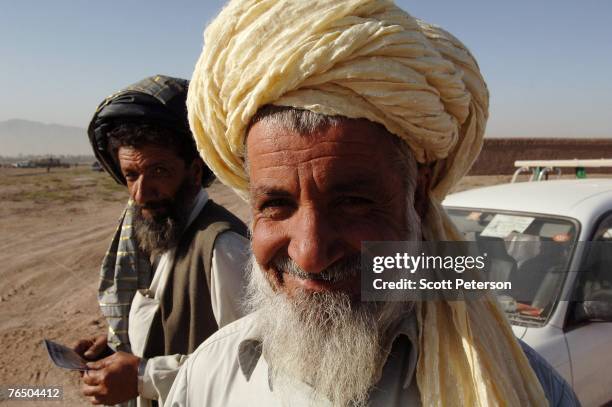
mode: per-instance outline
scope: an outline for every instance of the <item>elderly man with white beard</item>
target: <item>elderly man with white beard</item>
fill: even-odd
[[[360,298],[360,246],[365,241],[458,240],[460,236],[441,208],[440,201],[471,166],[481,147],[488,111],[488,92],[475,60],[461,42],[443,30],[415,19],[389,1],[356,0],[278,1],[232,0],[205,31],[205,45],[192,79],[188,99],[189,122],[201,153],[218,178],[250,202],[252,213],[251,229],[252,249],[249,295],[251,314],[221,329],[198,348],[180,371],[165,406],[321,405],[325,406],[490,405],[530,406],[578,404],[570,388],[540,357],[516,340],[496,301],[490,296],[470,301],[362,302]]]

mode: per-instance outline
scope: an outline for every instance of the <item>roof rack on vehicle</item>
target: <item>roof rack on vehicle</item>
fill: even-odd
[[[514,173],[511,182],[514,183],[520,174],[526,172],[530,172],[529,181],[537,181],[548,180],[551,173],[556,173],[558,179],[561,176],[562,168],[573,168],[576,178],[586,178],[586,168],[591,168],[612,167],[612,159],[605,159],[579,159],[557,160],[519,160],[515,161],[515,167],[518,167]]]

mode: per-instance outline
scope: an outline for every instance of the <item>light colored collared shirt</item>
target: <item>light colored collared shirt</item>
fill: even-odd
[[[255,323],[256,314],[251,314],[221,329],[202,344],[182,367],[169,394],[165,404],[166,407],[200,406],[215,407],[255,405],[270,406],[287,405],[287,400],[282,400],[279,392],[274,392],[274,385],[270,378],[270,368],[262,354],[261,335]],[[413,314],[409,314],[393,330],[386,348],[388,353],[386,362],[379,373],[380,378],[370,394],[369,405],[376,406],[420,406],[420,395],[414,377],[418,355],[418,338],[416,321]],[[313,404],[312,390],[308,384],[297,381],[290,391],[291,397],[290,406],[308,406]],[[327,400],[319,400],[316,405],[326,406],[332,404]]]
[[[210,286],[211,302],[214,316],[220,328],[237,319],[243,315],[240,303],[246,282],[244,270],[248,257],[249,240],[236,233],[229,231],[221,234],[217,237],[213,250]],[[170,250],[162,255],[156,268],[152,282],[148,290],[138,290],[130,308],[128,332],[133,353],[137,356],[142,357],[148,334],[154,317],[160,305],[165,285],[174,260],[174,250]],[[176,355],[159,356],[143,361],[139,378],[139,391],[138,406],[150,406],[150,400],[157,399],[162,405],[180,367],[187,359],[189,355]],[[208,194],[203,188],[197,196],[190,214],[186,228],[194,221],[208,201]]]

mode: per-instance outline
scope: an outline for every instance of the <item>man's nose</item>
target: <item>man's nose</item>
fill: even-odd
[[[343,247],[337,231],[333,227],[325,218],[313,208],[301,208],[296,215],[291,225],[290,240],[288,250],[288,254],[295,263],[303,270],[310,273],[320,273],[340,259],[344,256]]]
[[[140,176],[137,181],[133,185],[133,198],[136,203],[140,205],[143,205],[150,201],[155,200],[156,197],[155,190],[149,181],[144,176]]]

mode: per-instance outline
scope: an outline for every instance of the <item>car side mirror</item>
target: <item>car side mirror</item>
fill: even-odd
[[[576,319],[580,321],[589,320],[597,321],[612,322],[612,290],[598,290],[592,294],[586,299],[576,304]]]

